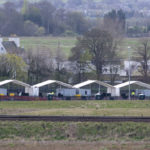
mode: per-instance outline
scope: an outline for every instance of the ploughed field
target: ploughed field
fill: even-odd
[[[28,101],[30,102],[24,101],[20,102],[16,101],[10,101],[0,102],[0,115],[40,115],[47,116],[45,115],[52,116],[150,116],[150,101],[134,101],[136,100],[130,101],[111,101],[107,100],[103,101],[96,101],[91,100],[87,101]]]

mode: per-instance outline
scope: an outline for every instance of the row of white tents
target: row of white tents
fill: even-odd
[[[101,86],[103,86],[107,88],[107,93],[109,93],[113,96],[119,97],[120,95],[120,89],[122,88],[133,84],[141,86],[145,88],[150,89],[150,85],[139,81],[131,81],[125,82],[121,84],[119,84],[115,86],[113,86],[104,82],[95,80],[90,80],[74,85],[74,86],[60,81],[54,80],[48,80],[35,85],[30,85],[20,81],[16,80],[6,80],[4,81],[0,81],[0,87],[7,84],[12,83],[25,87],[25,93],[28,93],[30,97],[31,96],[39,96],[39,89],[44,86],[54,84],[54,83],[67,88],[72,89],[79,89],[88,85],[96,83],[97,84]]]

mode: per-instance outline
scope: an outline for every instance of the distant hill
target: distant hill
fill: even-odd
[[[140,3],[145,3],[150,1],[148,0],[133,0],[129,1],[131,0],[91,0],[92,3],[92,1],[97,2],[104,2],[105,1],[107,3],[108,2],[109,3],[113,2],[111,3],[119,3],[117,2],[121,3],[125,3],[123,2],[127,3],[131,3],[129,2],[137,4]],[[20,1],[18,0],[0,0],[0,4],[2,4],[9,1],[10,2]],[[28,0],[28,2],[35,2],[42,1],[44,0]],[[62,0],[60,1],[66,2],[69,0]],[[52,0],[45,0],[48,1],[54,1]],[[82,0],[85,1],[87,0]]]
[[[80,0],[71,0],[73,1],[70,3],[62,4],[60,3],[56,0],[45,0],[47,1],[52,2],[52,4],[56,7],[60,7],[70,11],[70,10],[74,11],[78,11],[84,13],[88,14],[86,15],[92,17],[101,16],[101,17],[106,13],[112,10],[113,9],[120,9],[120,8],[127,12],[131,13],[130,15],[134,12],[139,12],[139,14],[141,13],[146,16],[150,16],[150,0],[81,0],[83,2],[80,2]],[[9,1],[12,2],[18,2],[21,0],[0,0],[0,4],[4,4],[4,3]],[[44,0],[26,0],[29,2],[35,2],[44,1]],[[59,1],[65,2],[69,1],[67,0],[61,0]],[[76,3],[76,1],[79,1],[79,2]]]
[[[4,4],[6,2],[15,2],[16,1],[17,2],[19,0],[12,0],[14,1],[10,0],[0,0],[0,4]],[[41,0],[39,0],[27,0],[30,2],[37,2]]]

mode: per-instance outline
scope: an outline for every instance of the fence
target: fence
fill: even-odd
[[[23,96],[0,96],[0,101],[45,101],[48,99],[45,97],[37,97]]]

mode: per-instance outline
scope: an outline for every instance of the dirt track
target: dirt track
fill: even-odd
[[[36,150],[142,150],[150,150],[150,141],[149,143],[143,142],[121,142],[123,143],[117,142],[111,142],[107,141],[103,142],[69,142],[63,141],[61,142],[19,142],[13,142],[1,143],[0,146],[0,150]]]
[[[42,121],[59,122],[150,122],[150,117],[103,117],[87,116],[19,116],[4,115],[0,116],[0,121]]]

